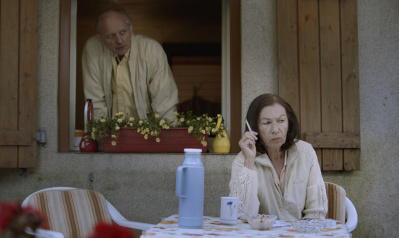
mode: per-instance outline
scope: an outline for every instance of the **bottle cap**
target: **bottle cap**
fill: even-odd
[[[203,151],[201,149],[197,149],[185,148],[184,151],[186,153],[200,153]]]

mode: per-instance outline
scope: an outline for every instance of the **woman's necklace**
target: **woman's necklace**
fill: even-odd
[[[285,154],[286,153],[279,153],[279,158],[280,159],[276,160],[270,158],[270,160],[273,166],[276,171],[278,176],[280,177],[281,172],[284,166]]]

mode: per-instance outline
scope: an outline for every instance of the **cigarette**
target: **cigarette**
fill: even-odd
[[[249,130],[252,132],[252,130],[246,118],[246,123]]]

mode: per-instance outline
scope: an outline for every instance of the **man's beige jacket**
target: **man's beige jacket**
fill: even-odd
[[[161,46],[158,42],[144,36],[133,34],[131,38],[131,46],[129,62],[128,62],[132,81],[134,97],[138,113],[140,119],[145,119],[149,113],[153,112],[159,114],[161,118],[165,118],[173,121],[178,101],[178,90],[168,63],[166,55]],[[94,36],[87,41],[82,54],[82,70],[85,98],[92,99],[94,118],[98,119],[102,116],[108,117],[112,117],[112,93],[111,89],[112,67],[112,52],[105,46]]]

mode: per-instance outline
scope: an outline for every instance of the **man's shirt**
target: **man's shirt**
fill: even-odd
[[[130,78],[130,71],[128,62],[130,54],[130,48],[128,51],[120,61],[118,58],[119,57],[112,54],[113,69],[112,80],[111,78],[112,98],[113,103],[112,112],[112,116],[115,116],[116,113],[123,112],[125,116],[128,115],[128,117],[133,117],[137,119],[139,118],[135,102],[133,91],[132,81]]]

